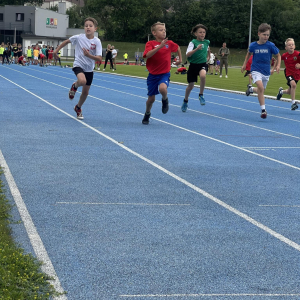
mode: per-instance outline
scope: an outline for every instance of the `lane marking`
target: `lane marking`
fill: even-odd
[[[248,149],[300,149],[300,147],[292,147],[294,146],[288,147],[271,147],[266,146],[262,147],[243,147],[241,148]]]
[[[300,294],[249,294],[245,293],[237,294],[224,294],[218,293],[220,294],[155,294],[135,295],[119,295],[119,297],[123,297],[142,298],[153,298],[172,297],[257,297],[299,297],[300,295]]]
[[[289,137],[296,139],[300,139],[300,137],[298,137],[294,135],[284,133],[264,128],[250,124],[237,121],[218,116],[212,114],[206,113],[191,109],[188,110],[190,111],[216,118],[239,124],[265,131]],[[102,88],[116,92],[133,96],[138,98],[147,99],[146,97],[125,92],[105,87],[93,84],[93,86],[97,87]],[[90,95],[88,96],[101,101],[118,107],[129,111],[143,115],[143,113],[139,113],[137,112],[116,104],[97,97]],[[65,87],[50,81],[44,79],[16,70],[13,69],[13,71],[21,73],[26,75],[57,86],[62,87],[66,89],[70,89],[67,87]],[[70,80],[74,80],[70,78],[57,75],[54,75],[54,76]],[[169,103],[170,106],[178,107],[182,107],[181,106],[172,104]],[[150,119],[157,120],[161,122],[163,122],[161,120],[153,118]],[[38,72],[46,74],[50,74],[49,73],[38,71]],[[292,120],[288,119],[288,120],[293,121],[295,120]],[[76,92],[79,93],[81,92]]]
[[[56,204],[61,204],[80,205],[111,205],[130,206],[190,206],[190,204],[166,204],[160,203],[162,204],[150,203],[99,203],[81,202],[56,202]]]
[[[3,155],[0,149],[0,165],[1,165],[10,190],[15,202],[29,238],[32,246],[36,255],[37,259],[42,262],[41,270],[48,275],[53,278],[50,282],[58,292],[63,293],[64,291],[62,287],[53,265],[50,259],[42,241],[39,235],[31,217],[24,202],[17,186],[9,168]],[[66,294],[55,298],[61,300],[67,300]]]
[[[300,245],[293,241],[287,238],[254,219],[231,206],[198,187],[161,166],[140,154],[120,143],[111,137],[96,129],[83,121],[78,119],[56,106],[44,99],[21,86],[4,77],[1,74],[0,77],[1,77],[22,89],[52,107],[69,117],[81,124],[86,126],[96,133],[100,135],[119,147],[137,157],[166,174],[185,185],[229,211],[238,216],[257,227],[284,243],[298,251],[300,251]],[[228,145],[234,148],[242,150],[267,159],[271,160],[298,170],[300,170],[300,168],[266,157],[260,154],[246,150],[236,146],[221,142],[223,144]],[[189,132],[191,131],[177,126],[173,125],[167,122],[162,122],[168,124],[169,124],[177,128],[180,128]],[[215,139],[210,137],[206,137],[212,140],[219,141]],[[200,135],[205,137],[204,135],[198,134]]]
[[[300,205],[258,205],[261,207],[285,207],[292,208],[296,208],[300,207]]]

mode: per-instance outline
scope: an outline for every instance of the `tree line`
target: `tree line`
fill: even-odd
[[[245,50],[248,46],[251,0],[108,0],[85,0],[85,7],[74,6],[66,11],[69,16],[70,27],[82,28],[84,20],[88,15],[98,20],[101,37],[106,40],[129,42],[146,42],[151,35],[150,28],[152,24],[158,21],[166,23],[167,33],[168,38],[181,45],[186,45],[192,38],[190,32],[193,26],[200,23],[208,27],[207,37],[213,47],[221,46],[224,41],[231,47]],[[257,37],[257,29],[260,24],[266,22],[272,26],[270,41],[274,42],[280,49],[284,49],[284,42],[286,38],[291,37],[295,39],[297,45],[300,33],[300,0],[253,0],[253,9],[251,41],[255,41]],[[24,3],[41,4],[44,0],[0,0],[0,5],[23,5]]]

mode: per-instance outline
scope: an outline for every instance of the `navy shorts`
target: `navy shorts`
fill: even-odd
[[[293,76],[292,75],[286,76],[286,68],[284,71],[287,81],[287,85],[290,87],[291,87],[290,83],[291,81],[295,81],[296,85],[298,82],[298,80],[295,80]]]
[[[78,67],[75,67],[72,69],[76,76],[80,73],[84,73],[84,74],[86,78],[86,85],[89,86],[92,84],[93,78],[93,74],[95,73],[91,72],[84,72],[82,68]]]
[[[169,84],[170,78],[170,72],[162,74],[157,75],[149,74],[147,78],[148,94],[146,95],[150,96],[159,94],[159,85],[162,83],[166,84],[168,88]]]

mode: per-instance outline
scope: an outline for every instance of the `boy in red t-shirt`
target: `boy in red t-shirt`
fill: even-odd
[[[281,56],[281,57],[285,64],[285,71],[284,69],[285,76],[287,80],[287,85],[290,87],[284,91],[282,87],[279,88],[279,91],[277,95],[277,100],[280,100],[283,94],[287,94],[291,95],[292,102],[291,109],[291,110],[295,110],[299,107],[298,106],[295,100],[295,96],[297,83],[300,79],[300,52],[296,51],[295,50],[295,44],[294,39],[290,38],[288,38],[285,42],[285,49],[288,51]]]
[[[143,58],[147,58],[146,66],[149,72],[147,79],[148,93],[148,99],[146,103],[146,111],[142,123],[146,125],[149,124],[149,119],[151,114],[151,110],[152,106],[155,101],[155,96],[161,92],[162,98],[162,111],[164,115],[168,112],[169,106],[167,94],[167,89],[169,85],[171,64],[171,52],[178,52],[179,59],[176,62],[177,65],[181,64],[182,60],[181,51],[179,46],[175,43],[167,38],[166,37],[166,29],[164,23],[156,22],[151,28],[152,35],[155,37],[155,40],[146,43],[145,50],[143,54]]]
[[[252,76],[251,75],[251,67],[253,59],[253,55],[251,55],[247,62],[245,70],[247,71],[245,72],[244,77],[245,77],[249,76],[249,85],[251,85]]]

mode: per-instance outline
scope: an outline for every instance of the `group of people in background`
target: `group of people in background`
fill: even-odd
[[[5,64],[9,64],[13,63],[23,65],[28,65],[30,64],[43,66],[52,65],[57,65],[57,61],[61,67],[60,52],[57,58],[54,58],[53,55],[54,47],[44,45],[40,46],[37,42],[37,44],[33,46],[29,46],[24,52],[21,44],[15,43],[11,45],[10,43],[5,44],[2,42],[0,46],[0,63]]]

